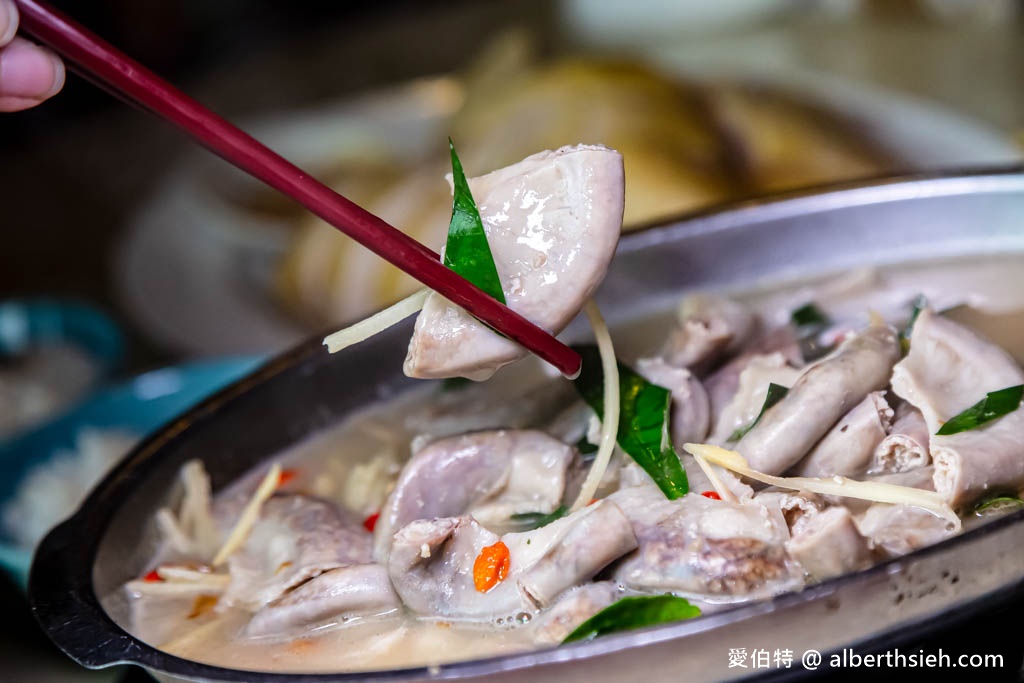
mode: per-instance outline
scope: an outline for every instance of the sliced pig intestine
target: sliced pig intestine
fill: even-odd
[[[773,329],[755,341],[745,350],[727,362],[703,380],[709,399],[713,435],[718,432],[717,426],[722,421],[722,414],[737,393],[741,374],[755,358],[781,353],[782,362],[772,362],[779,367],[787,365],[793,368],[800,368],[804,363],[793,327],[785,326]]]
[[[833,353],[806,369],[782,400],[766,412],[758,422],[737,444],[736,448],[755,470],[769,474],[780,474],[800,460],[846,412],[872,392],[886,388],[893,365],[899,360],[899,345],[894,330],[884,325],[873,325],[862,332],[848,339]]]
[[[872,547],[883,552],[890,557],[901,556],[918,549],[935,543],[956,533],[954,525],[922,508],[905,505],[893,505],[882,503],[877,503],[870,506],[862,513],[855,517],[857,527],[861,534],[868,539]]]
[[[747,358],[746,363],[739,372],[735,391],[729,401],[722,409],[711,435],[711,442],[723,445],[735,431],[750,424],[759,414],[764,403],[770,383],[790,388],[801,374],[801,370],[790,366],[783,354],[777,352],[769,354],[758,354]]]
[[[737,353],[747,343],[757,330],[759,323],[758,319],[745,305],[725,298],[703,294],[695,294],[685,297],[679,309],[679,319],[676,327],[670,331],[661,355],[668,364],[685,369],[703,377],[721,358]]]
[[[692,495],[669,502],[652,485],[621,490],[608,498],[623,509],[632,524],[640,547],[617,566],[613,577],[628,588],[643,591],[666,591],[716,602],[734,602],[790,590],[802,584],[803,579],[782,546],[790,534],[780,510],[753,502],[735,503]]]
[[[625,595],[623,588],[613,581],[600,581],[579,586],[566,592],[547,610],[533,620],[530,627],[535,641],[545,645],[556,645],[561,643],[573,630],[602,609],[610,605]]]
[[[888,435],[879,443],[872,457],[869,473],[876,474],[894,473],[912,470],[930,464],[931,460],[929,449],[930,436],[928,427],[921,412],[905,401],[900,401],[895,410],[895,415]]]
[[[290,589],[326,571],[340,567],[370,562],[372,538],[355,516],[326,501],[295,494],[277,494],[264,503],[259,518],[242,547],[227,560],[231,581],[224,595],[224,602],[252,609],[261,607],[279,598]]]
[[[1024,371],[1006,352],[962,326],[925,308],[913,326],[909,353],[894,369],[892,381],[893,391],[920,410],[931,433],[929,448],[935,468],[934,487],[952,506],[961,508],[992,492],[1017,492],[1024,486],[1024,411],[1018,409],[979,427],[951,435],[936,435],[945,422],[982,399],[988,393],[1024,383]]]
[[[604,277],[620,236],[624,203],[623,164],[620,152],[597,145],[578,145],[540,153],[470,181],[506,300],[511,308],[544,329],[557,334],[577,315]],[[500,335],[439,294],[432,291],[417,319],[403,368],[409,377],[434,378],[461,376],[479,380],[487,379],[500,367],[526,356],[526,349]]]
[[[814,580],[819,581],[867,567],[872,563],[873,557],[869,542],[859,531],[849,510],[840,505],[826,509],[808,519],[786,544],[787,551],[808,573]]]
[[[490,430],[449,437],[432,442],[417,452],[404,467],[380,514],[375,531],[374,555],[377,561],[385,562],[392,535],[406,524],[418,519],[472,514],[485,526],[502,523],[513,514],[530,512],[551,513],[562,503],[570,470],[577,457],[574,449],[541,431],[533,430]]]
[[[443,518],[418,520],[397,531],[388,561],[388,569],[396,590],[406,606],[415,613],[491,622],[514,618],[520,614],[530,615],[549,605],[564,591],[586,582],[607,565],[636,547],[636,539],[629,522],[618,507],[608,501],[600,501],[533,531],[498,535],[485,529],[470,517]],[[508,576],[484,593],[474,585],[473,566],[482,549],[500,542],[505,544],[509,553]]]
[[[400,605],[385,567],[378,564],[356,564],[329,570],[313,578],[256,612],[246,628],[246,634],[254,637],[295,635],[332,619],[342,621],[355,616],[380,615],[395,611]]]
[[[886,436],[893,412],[884,398],[884,392],[872,392],[845,415],[839,421],[806,456],[793,467],[792,474],[796,476],[815,477],[843,476],[856,477],[865,473],[869,466],[878,446]]]
[[[808,521],[827,507],[823,497],[811,493],[791,491],[770,487],[756,493],[754,497],[755,501],[766,506],[775,506],[780,510],[792,535],[797,534]]]

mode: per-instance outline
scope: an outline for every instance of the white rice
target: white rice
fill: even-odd
[[[29,549],[34,548],[50,529],[72,514],[93,487],[137,442],[138,437],[121,431],[84,428],[77,435],[75,449],[57,451],[49,460],[32,468],[22,480],[14,497],[3,507],[0,519],[9,538],[19,545]]]

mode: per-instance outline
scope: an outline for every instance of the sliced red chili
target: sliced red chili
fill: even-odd
[[[293,469],[284,469],[279,473],[278,483],[278,487],[283,487],[291,481],[297,476],[298,472]]]
[[[363,521],[363,525],[368,531],[372,533],[379,518],[380,514],[379,512],[370,515]]]
[[[487,592],[507,577],[510,565],[510,554],[508,548],[503,542],[499,541],[493,545],[483,548],[474,563],[473,571],[474,585],[479,592]]]
[[[159,582],[164,580],[155,569],[147,573],[143,578],[144,581],[149,582]]]
[[[708,490],[701,493],[702,496],[712,499],[717,500],[721,500],[720,496],[717,492],[712,490]]]

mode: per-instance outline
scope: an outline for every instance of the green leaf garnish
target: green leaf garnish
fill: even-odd
[[[454,190],[453,207],[443,261],[445,265],[503,304],[506,303],[500,281],[479,212],[473,198],[463,169],[452,142],[449,138]]]
[[[694,618],[701,615],[701,610],[685,599],[671,595],[625,597],[602,610],[581,624],[563,640],[563,644],[581,640],[585,640],[612,633]]]
[[[1013,509],[1019,507],[1024,507],[1024,500],[1010,496],[999,496],[982,501],[974,510],[976,515],[983,516],[987,514],[995,513],[1005,509]]]
[[[810,302],[792,311],[790,319],[798,334],[798,344],[804,361],[810,363],[823,357],[833,350],[834,346],[823,346],[819,341],[819,334],[831,324],[831,319],[813,303]]]
[[[923,295],[918,295],[913,302],[911,314],[906,324],[899,334],[899,340],[902,352],[904,355],[909,352],[911,335],[913,327],[922,310],[928,306],[927,298]]]
[[[441,382],[441,391],[446,393],[459,390],[468,386],[473,383],[473,380],[463,377],[449,377],[443,379]]]
[[[980,401],[949,420],[937,431],[935,435],[949,435],[977,428],[982,425],[997,418],[1001,417],[1018,409],[1024,396],[1024,385],[1018,385],[987,393],[986,397]]]
[[[688,479],[669,437],[669,413],[671,397],[669,390],[651,383],[622,363],[618,363],[620,402],[620,416],[617,438],[618,445],[643,468],[669,499],[680,498],[688,492]],[[603,392],[604,377],[599,351],[595,345],[583,345],[572,347],[581,355],[583,362],[580,376],[573,381],[577,391],[598,416],[604,415]]]
[[[774,383],[770,383],[767,391],[765,400],[759,413],[753,421],[747,425],[737,429],[729,436],[728,441],[733,442],[739,441],[744,436],[756,425],[765,413],[768,410],[784,398],[788,392],[788,388]]]
[[[799,328],[810,326],[823,327],[830,324],[830,320],[828,316],[816,306],[813,302],[810,302],[794,310],[791,314],[791,321],[794,326]]]
[[[568,512],[568,508],[563,504],[550,513],[532,512],[511,514],[510,519],[522,527],[524,531],[536,529],[547,525],[565,516]]]
[[[583,435],[575,445],[578,452],[582,455],[590,455],[596,453],[599,449],[599,445],[591,443],[588,439],[586,435]]]

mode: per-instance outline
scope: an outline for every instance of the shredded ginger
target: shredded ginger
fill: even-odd
[[[262,504],[272,495],[277,488],[280,480],[281,467],[278,463],[274,463],[260,484],[247,504],[227,539],[213,558],[212,565],[218,566],[224,563],[228,557],[244,544],[252,528],[258,520]]]
[[[335,353],[347,347],[363,341],[402,321],[409,316],[421,310],[431,290],[424,288],[371,316],[350,326],[335,332],[324,338],[323,342],[328,348],[329,353]]]
[[[961,520],[937,492],[887,483],[854,480],[839,476],[824,478],[800,477],[781,477],[762,473],[752,469],[741,454],[714,445],[687,443],[682,447],[691,454],[743,476],[767,484],[793,490],[861,499],[876,502],[895,504],[904,504],[922,508],[949,521],[959,528]]]
[[[573,512],[586,506],[593,498],[603,478],[615,448],[619,422],[619,413],[620,405],[618,368],[610,332],[594,300],[589,300],[583,308],[593,328],[602,363],[604,382],[604,414],[601,418],[601,432],[597,453],[591,468],[571,509]]]

